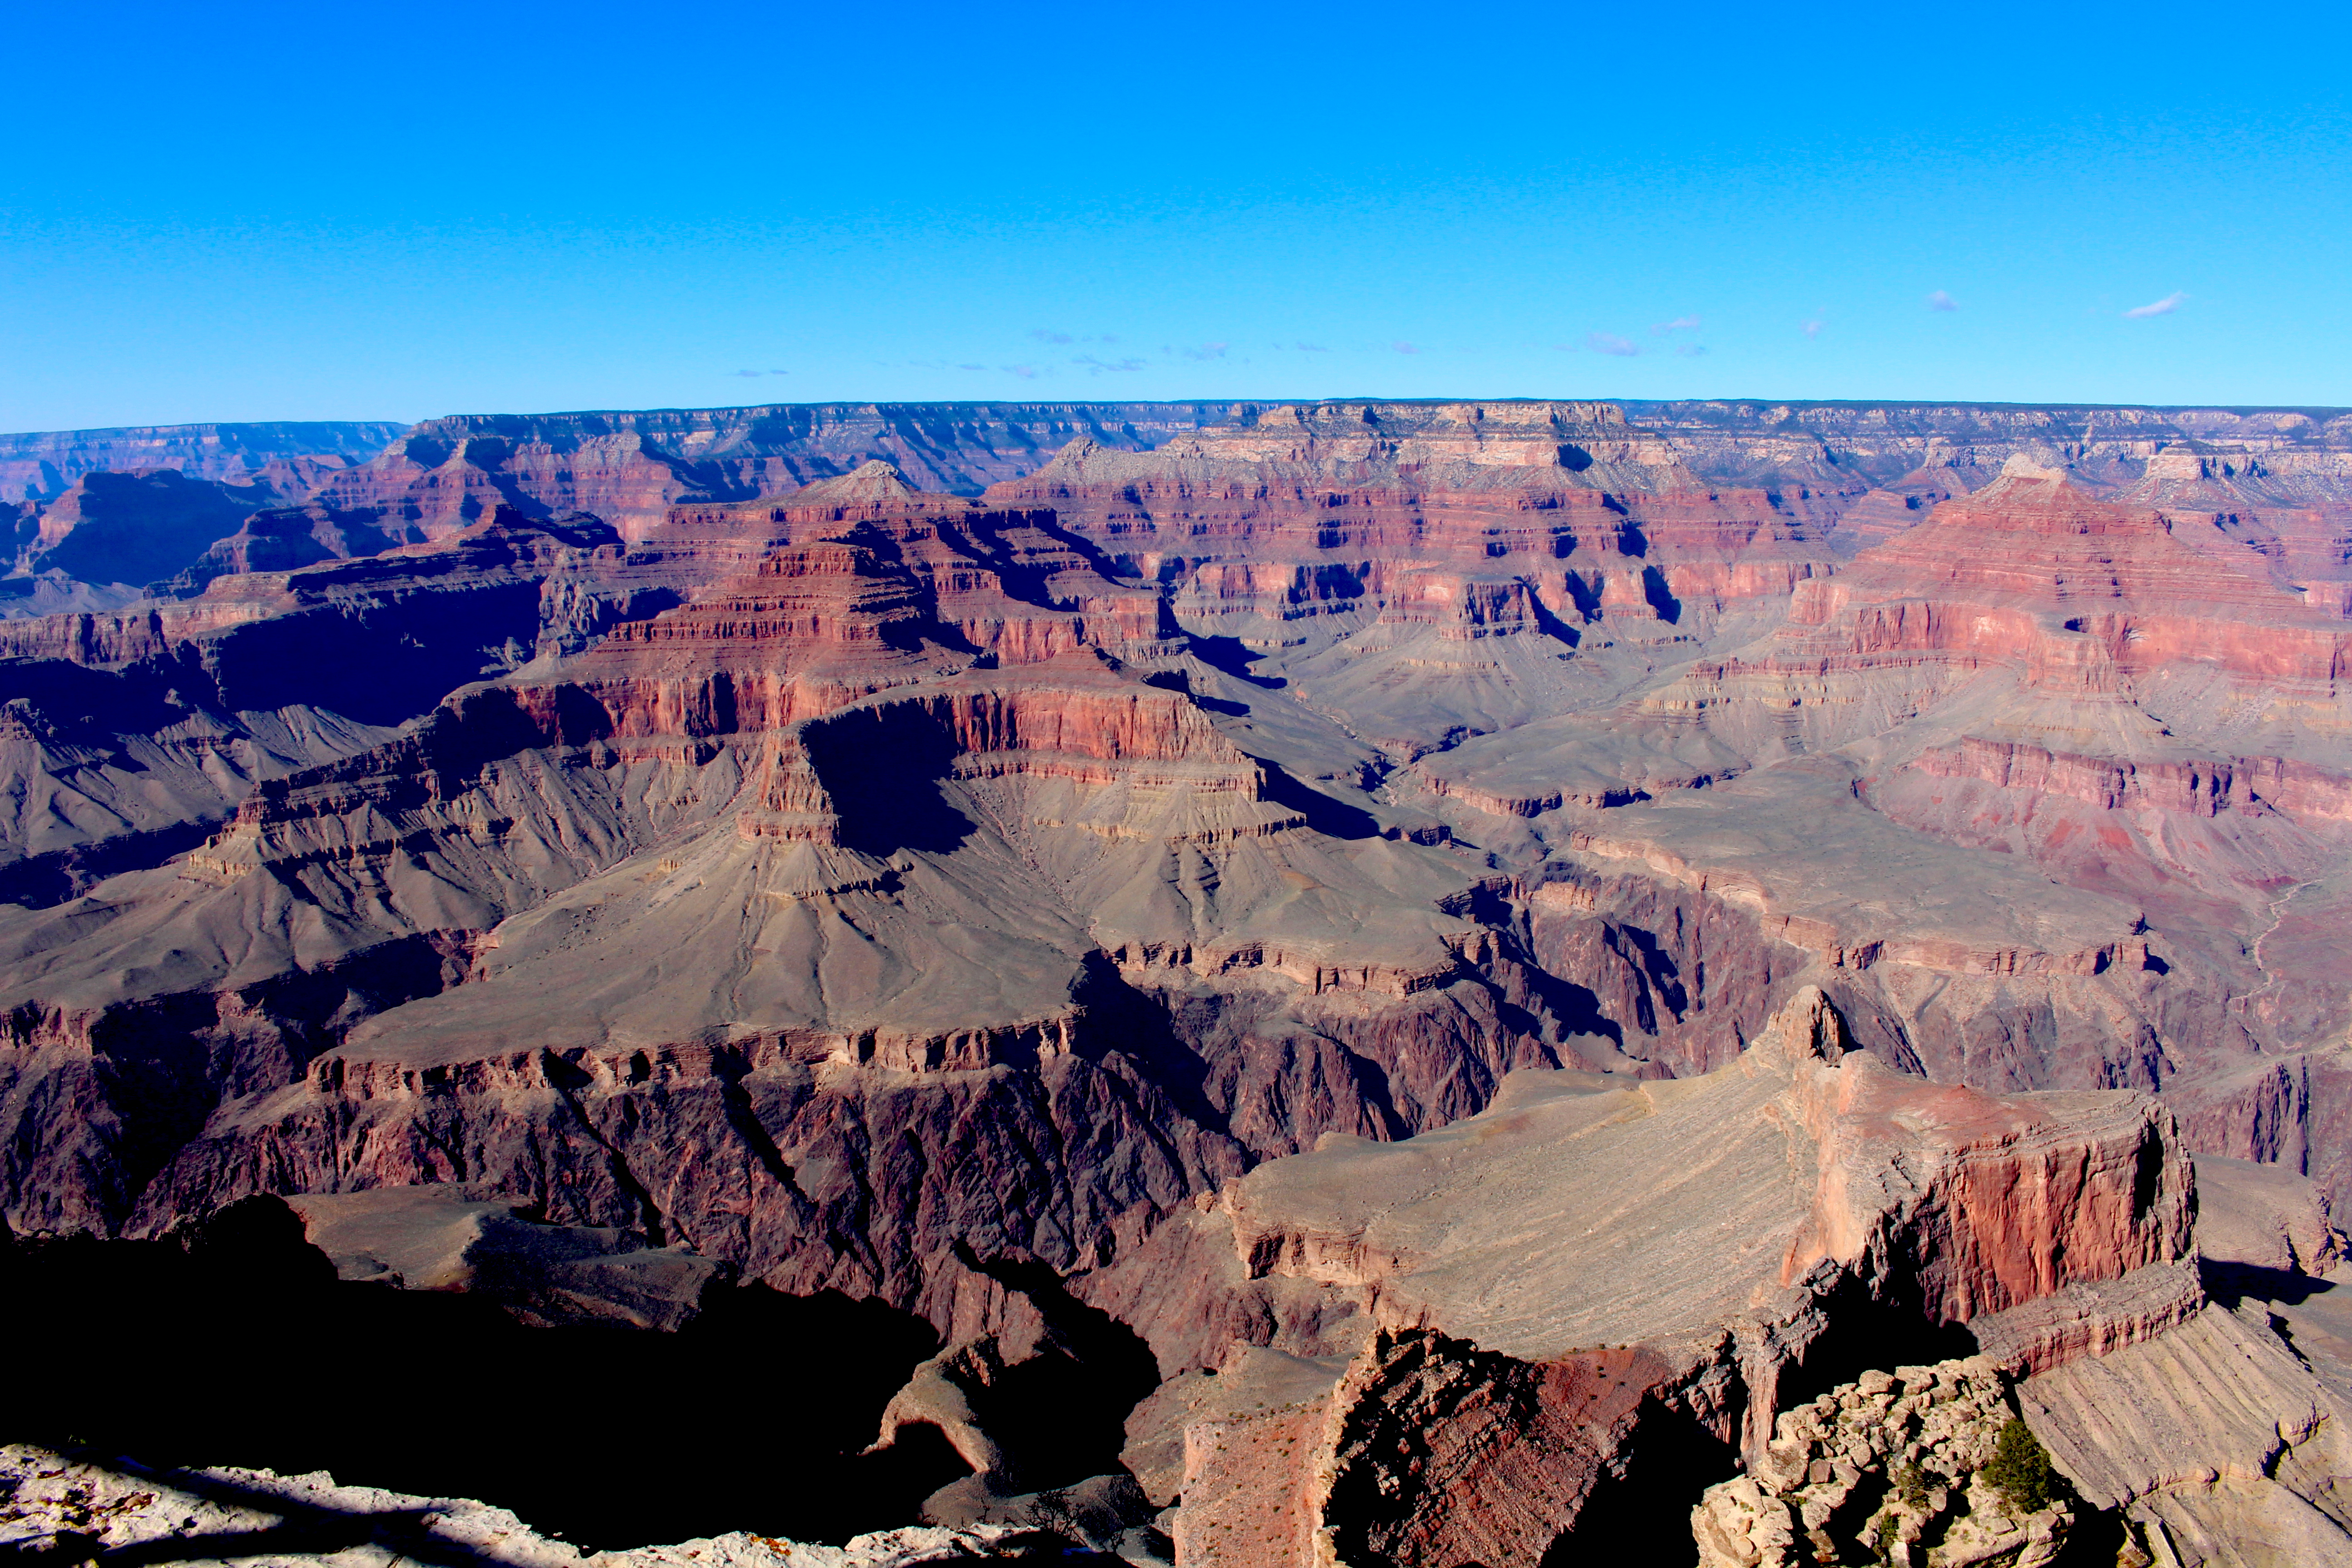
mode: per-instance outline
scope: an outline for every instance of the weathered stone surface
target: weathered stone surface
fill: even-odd
[[[158,1472],[122,1459],[101,1463],[20,1444],[0,1447],[0,1482],[8,1491],[0,1507],[0,1546],[30,1555],[67,1558],[126,1551],[206,1567],[231,1563],[335,1563],[343,1568],[394,1568],[403,1562],[470,1561],[537,1568],[908,1568],[914,1564],[1016,1554],[1024,1531],[1015,1526],[911,1527],[857,1536],[841,1546],[810,1544],[739,1532],[672,1545],[590,1554],[535,1533],[506,1510],[467,1500],[410,1496],[368,1487],[339,1485],[325,1472],[293,1477],[232,1468]]]
[[[2326,1386],[2274,1336],[2264,1321],[2216,1307],[2149,1342],[2043,1373],[2019,1385],[2016,1395],[2024,1416],[2084,1498],[2097,1506],[2122,1506],[2181,1562],[2221,1565],[2352,1562],[2352,1524],[2344,1501],[2352,1479],[2352,1447],[2347,1447],[2348,1406],[2340,1389]]]
[[[2344,1237],[2334,1223],[2326,1194],[2307,1178],[2288,1168],[2202,1154],[2196,1159],[2199,1197],[2197,1237],[2200,1255],[2214,1262],[2317,1276],[2330,1272],[2344,1258]]]
[[[1150,1397],[1137,1405],[1125,1423],[1129,1440],[1120,1458],[1153,1502],[1166,1507],[1196,1490],[1186,1484],[1189,1430],[1199,1423],[1249,1423],[1266,1414],[1296,1411],[1310,1405],[1324,1410],[1348,1367],[1348,1357],[1305,1358],[1261,1346],[1244,1344],[1220,1368],[1194,1368],[1166,1379]]]
[[[1745,1476],[1710,1487],[1690,1519],[1701,1568],[1778,1568],[1862,1558],[1903,1565],[1998,1564],[2002,1568],[2040,1568],[2057,1560],[2075,1521],[2075,1509],[2063,1500],[2040,1508],[2020,1508],[1978,1473],[1992,1460],[2002,1427],[2013,1415],[2002,1377],[1981,1357],[1874,1371],[1780,1415],[1766,1454]]]

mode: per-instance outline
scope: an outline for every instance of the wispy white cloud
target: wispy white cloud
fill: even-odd
[[[1932,292],[1926,300],[1926,308],[1935,311],[1957,311],[1959,308],[1958,303],[1946,290],[1938,289]]]
[[[1817,339],[1823,328],[1826,321],[1818,314],[1803,323],[1801,330],[1809,339]]]
[[[1229,343],[1222,342],[1203,343],[1196,347],[1188,347],[1183,352],[1185,357],[1198,361],[1218,360],[1226,357]]]
[[[977,363],[959,363],[956,368],[966,371],[982,371],[987,368],[984,364]]]
[[[1325,353],[1331,352],[1328,346],[1301,341],[1292,345],[1297,352],[1316,353]]]
[[[1026,364],[1012,364],[999,367],[1003,370],[1024,379],[1035,379],[1039,374],[1041,370],[1037,366]]]
[[[1409,342],[1398,341],[1391,343],[1392,350],[1397,353],[1409,355],[1421,353],[1425,351],[1421,347]]]
[[[1706,354],[1708,351],[1705,345],[1689,342],[1675,344],[1673,351],[1677,355],[1687,357],[1694,357]]]
[[[1145,368],[1148,362],[1140,358],[1129,357],[1115,362],[1108,362],[1090,354],[1073,357],[1070,363],[1087,368],[1090,374],[1099,374],[1107,372],[1115,373],[1135,372]]]
[[[1076,341],[1071,334],[1045,329],[1034,329],[1027,334],[1033,340],[1050,344],[1060,345],[1069,344]]]
[[[1678,331],[1689,330],[1696,331],[1702,325],[1701,319],[1694,314],[1679,317],[1668,321],[1654,323],[1650,329],[1653,335],[1664,336]]]
[[[2190,297],[2184,291],[2177,291],[2162,299],[2145,305],[2126,310],[2120,313],[2126,319],[2146,319],[2168,314],[2178,310]]]
[[[1589,347],[1601,353],[1618,356],[1636,356],[1642,352],[1632,340],[1617,335],[1597,331],[1589,333],[1586,341]]]

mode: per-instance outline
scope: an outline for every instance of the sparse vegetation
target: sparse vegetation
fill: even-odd
[[[1927,1474],[1922,1466],[1915,1462],[1896,1469],[1890,1479],[1893,1493],[1906,1506],[1916,1510],[1924,1510],[1927,1503],[1931,1484]]]
[[[1980,1472],[1982,1479],[2001,1496],[2015,1513],[2030,1513],[2047,1507],[2063,1494],[2065,1483],[2053,1468],[2045,1448],[2022,1420],[2013,1415],[2005,1423],[1997,1439],[1994,1456]]]

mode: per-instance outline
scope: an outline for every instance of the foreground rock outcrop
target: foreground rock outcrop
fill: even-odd
[[[2351,1466],[2352,1376],[2342,1357],[2340,1286],[2328,1277],[2340,1242],[2311,1183],[2269,1168],[2200,1159],[2199,1262],[2214,1296],[2181,1321],[2125,1344],[2096,1346],[2019,1378],[1987,1357],[1873,1372],[1780,1415],[1773,1440],[1745,1476],[1710,1487],[1692,1522],[1706,1568],[1860,1559],[1936,1564],[2098,1560],[2242,1567],[2352,1563],[2352,1518],[2343,1502]]]
[[[537,1534],[509,1510],[469,1500],[403,1495],[373,1487],[340,1485],[324,1472],[291,1477],[231,1468],[156,1472],[128,1459],[98,1458],[13,1443],[0,1447],[0,1548],[33,1561],[76,1562],[120,1553],[204,1565],[256,1561],[388,1568],[405,1562],[459,1562],[531,1568],[912,1568],[916,1564],[1023,1556],[1037,1548],[1036,1533],[1002,1526],[914,1527],[860,1535],[839,1546],[810,1544],[740,1532],[669,1545],[593,1552]]]
[[[2020,1499],[2005,1495],[1988,1474],[2012,1412],[1998,1369],[1980,1358],[1871,1372],[1780,1416],[1765,1458],[1749,1475],[1709,1488],[1691,1519],[1702,1568],[1779,1568],[1871,1556],[1884,1563],[2040,1568],[2058,1559],[2075,1521],[2075,1510],[2063,1497]]]

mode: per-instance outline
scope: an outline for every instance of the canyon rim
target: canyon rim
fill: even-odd
[[[0,1538],[67,1562],[285,1558],[827,1567],[1076,1553],[1190,1568],[1555,1568],[1577,1563],[2352,1563],[2352,1321],[2334,1216],[2352,1182],[2352,410],[1963,404],[1339,400],[768,405],[362,423],[189,426],[0,436],[11,563],[0,599],[0,1251],[21,1377],[0,1451]],[[520,1474],[394,1391],[237,1408],[352,1353],[371,1384],[495,1364],[541,1421],[604,1384],[625,1409]],[[37,1348],[142,1343],[132,1364]]]

